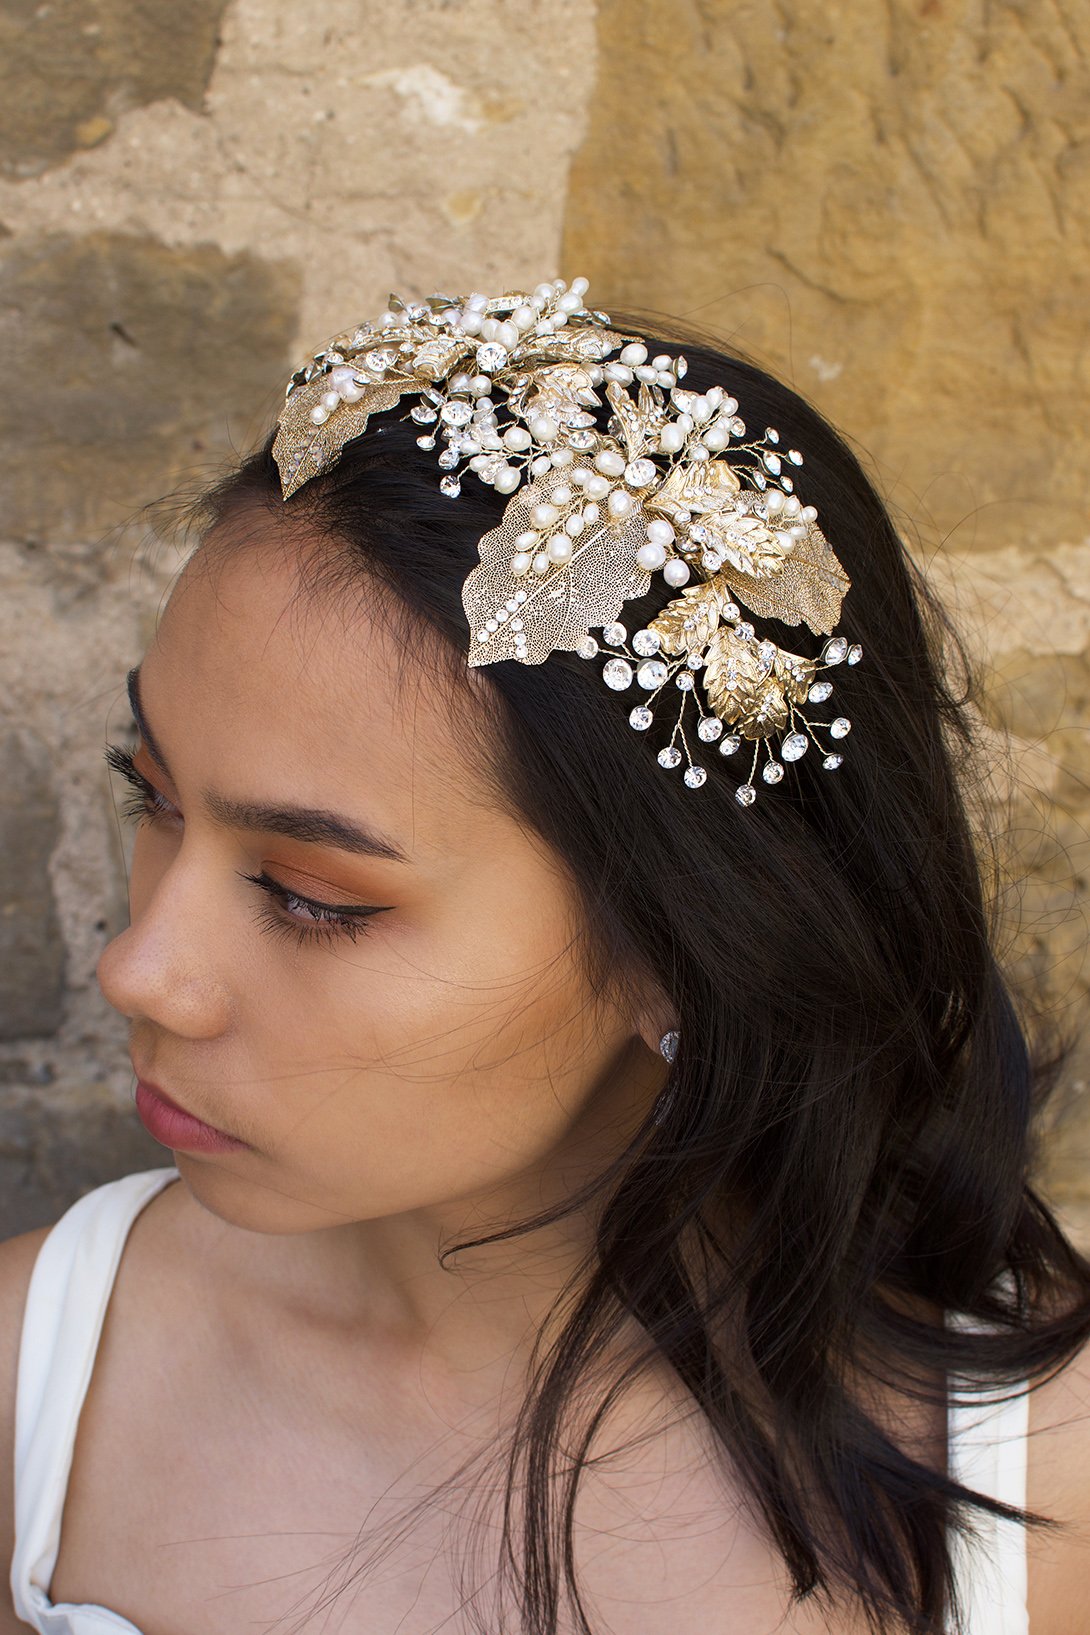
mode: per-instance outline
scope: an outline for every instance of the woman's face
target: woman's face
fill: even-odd
[[[189,563],[139,669],[135,691],[142,737],[132,765],[149,809],[137,832],[131,872],[131,924],[103,953],[98,974],[106,998],[130,1019],[134,1071],[193,1114],[249,1144],[247,1149],[174,1158],[197,1199],[221,1217],[262,1232],[298,1232],[471,1199],[542,1204],[627,1135],[662,1082],[664,1065],[638,1036],[636,1014],[594,995],[579,964],[577,897],[555,856],[492,801],[458,738],[473,706],[409,663],[398,676],[395,633],[376,610],[342,618],[332,599],[301,594],[298,555],[280,539]],[[365,834],[377,835],[401,857],[366,850]]]

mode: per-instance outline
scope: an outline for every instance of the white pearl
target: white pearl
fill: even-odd
[[[784,508],[785,514],[793,517],[799,515],[801,508],[801,503],[796,495],[789,495],[785,501]]]
[[[692,415],[688,411],[684,411],[677,416],[676,425],[684,432],[686,436],[694,430],[694,420]]]
[[[706,445],[701,441],[697,441],[690,445],[689,454],[690,458],[694,461],[702,461],[707,460],[710,456],[710,452]]]
[[[538,544],[538,533],[534,530],[524,530],[516,536],[515,543],[521,551],[531,551]]]
[[[652,363],[656,370],[670,370],[674,360],[669,354],[659,354],[652,359]]]
[[[662,571],[664,580],[673,587],[677,588],[686,584],[690,577],[690,570],[687,563],[678,558],[673,558],[666,563]]]
[[[623,384],[630,384],[633,378],[632,370],[627,366],[617,362],[609,362],[604,367],[604,374],[607,379]]]
[[[529,424],[530,430],[535,440],[540,443],[551,441],[559,433],[559,426],[557,422],[552,416],[545,414],[539,414],[532,417]]]
[[[481,334],[485,341],[493,341],[497,338],[498,322],[493,316],[482,317]]]
[[[521,475],[518,469],[509,465],[505,465],[499,469],[495,476],[493,486],[501,493],[511,493],[520,486]]]
[[[534,292],[534,296],[541,299],[543,303],[549,302],[552,298],[554,294],[554,284],[543,281],[536,286]]]
[[[586,277],[578,276],[571,281],[570,288],[571,292],[581,297],[586,294],[589,287],[589,281]]]
[[[324,403],[319,403],[310,410],[309,417],[312,423],[319,426],[325,423],[329,417],[329,410],[325,407]]]
[[[812,524],[816,521],[818,513],[816,508],[808,505],[802,508],[799,514],[802,521],[808,524]]]
[[[565,520],[564,528],[567,533],[574,538],[583,532],[585,525],[583,517],[581,513],[574,513]]]
[[[625,346],[619,354],[619,360],[624,364],[632,366],[644,365],[648,356],[647,348],[642,343],[636,342]]]
[[[694,420],[699,424],[703,424],[711,418],[713,409],[706,396],[698,395],[693,401],[691,408]]]
[[[332,390],[324,393],[321,401],[325,408],[331,412],[337,408],[341,400],[340,393]]]
[[[671,388],[677,384],[677,378],[670,370],[658,370],[655,377],[658,384],[664,388]]]
[[[554,330],[562,327],[567,323],[568,315],[566,311],[558,310],[554,312],[551,320]]]
[[[475,404],[477,417],[481,419],[486,416],[491,418],[493,425],[497,423],[491,413],[494,408],[493,398],[486,392],[477,394]]]
[[[765,507],[767,515],[775,516],[783,509],[786,496],[778,490],[772,489],[765,494]]]
[[[570,292],[561,295],[558,304],[559,309],[566,313],[574,312],[580,309],[583,304],[580,293]]]
[[[529,552],[522,551],[512,557],[510,567],[512,574],[517,577],[523,575],[528,572],[531,562],[531,556]]]
[[[512,314],[511,321],[521,333],[533,327],[537,320],[537,314],[533,308],[528,305],[523,305],[516,308]]]
[[[641,566],[650,571],[655,571],[662,567],[666,558],[666,553],[660,545],[649,542],[636,551],[636,560]]]
[[[575,466],[569,475],[571,483],[581,487],[593,476],[593,472],[590,468],[583,465]]]
[[[565,534],[556,534],[549,539],[547,549],[549,560],[555,563],[565,562],[571,559],[573,547],[571,539]]]
[[[591,474],[586,480],[584,486],[587,497],[593,500],[602,500],[608,495],[611,486],[607,477],[599,474]]]
[[[520,338],[520,331],[517,325],[510,321],[502,321],[497,328],[495,338],[498,342],[509,350],[516,346]]]
[[[547,527],[556,522],[559,516],[559,512],[555,505],[544,502],[534,504],[530,513],[531,521],[537,526],[541,528]]]
[[[552,469],[552,463],[549,455],[538,455],[531,463],[531,472],[536,476],[541,476]]]
[[[478,291],[474,291],[467,296],[465,306],[470,309],[482,310],[486,307],[488,300],[487,295]]]
[[[548,570],[550,563],[548,554],[544,551],[540,551],[534,555],[531,565],[533,573],[539,576],[545,574]]]
[[[686,435],[677,424],[667,423],[662,428],[659,435],[659,441],[660,447],[664,452],[673,453],[679,452],[684,445]]]
[[[598,471],[609,476],[620,476],[624,473],[626,464],[625,458],[619,451],[604,449],[597,454],[594,462]]]
[[[564,447],[555,450],[551,453],[550,458],[552,466],[557,469],[565,467],[571,464],[574,458],[573,451],[569,448]]]
[[[739,406],[738,401],[731,396],[728,396],[721,405],[721,411],[724,416],[730,417],[735,415]]]
[[[582,514],[586,524],[590,525],[598,521],[600,516],[600,508],[596,502],[592,502],[584,506]]]
[[[363,390],[357,383],[351,382],[341,389],[341,396],[344,401],[348,403],[354,403],[360,401],[363,395]]]
[[[378,324],[379,329],[400,327],[403,315],[396,313],[388,309],[379,315]]]
[[[571,488],[564,483],[551,490],[550,499],[553,504],[557,506],[564,506],[570,503],[573,497]]]
[[[717,424],[709,427],[702,435],[702,439],[705,446],[716,451],[722,450],[729,444],[730,432]]]
[[[484,374],[478,374],[471,379],[469,388],[474,398],[489,397],[492,386],[491,378]]]
[[[483,319],[479,311],[468,309],[463,312],[462,328],[465,333],[472,336],[481,333]]]
[[[621,519],[628,517],[634,509],[636,502],[634,497],[626,491],[621,489],[612,491],[609,497],[608,508],[610,513],[614,518]]]
[[[656,519],[648,523],[647,532],[649,541],[666,548],[674,541],[675,531],[671,522],[666,519]]]
[[[523,426],[512,426],[507,429],[503,435],[503,441],[506,447],[514,451],[524,450],[530,446],[532,441],[530,434]]]

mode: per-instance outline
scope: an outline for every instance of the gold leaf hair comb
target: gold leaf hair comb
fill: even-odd
[[[657,763],[669,771],[685,761],[684,786],[699,789],[708,771],[693,761],[683,722],[689,697],[696,703],[696,737],[728,758],[752,741],[753,764],[734,794],[743,807],[753,804],[760,745],[766,746],[761,778],[772,785],[814,744],[829,772],[841,766],[842,754],[819,743],[817,728],[842,741],[852,725],[844,715],[822,723],[803,715],[801,705],[826,703],[834,687],[817,672],[862,658],[862,648],[833,633],[850,580],[817,524],[817,511],[794,494],[793,470],[804,463],[801,452],[781,449],[776,428],[750,438],[736,400],[720,385],[699,393],[683,388],[686,358],[650,354],[642,337],[614,332],[607,314],[586,308],[587,279],[539,283],[532,294],[433,296],[414,304],[394,296],[377,320],[335,337],[291,378],[273,449],[285,499],[337,462],[345,445],[364,433],[372,415],[393,409],[408,396],[422,449],[440,448],[441,491],[457,498],[462,466],[509,498],[500,525],[484,534],[461,594],[470,632],[469,666],[510,658],[536,664],[559,648],[591,660],[605,652],[602,679],[615,691],[636,686],[647,695],[628,715],[634,730],[650,728],[655,704],[670,683],[681,694],[677,720]],[[742,608],[755,617],[808,628],[828,638],[818,659],[802,657],[761,636]],[[679,594],[631,637],[618,616],[625,601],[645,595],[657,571]],[[606,402],[613,412],[603,433],[593,412]],[[702,671],[706,710],[695,685]]]

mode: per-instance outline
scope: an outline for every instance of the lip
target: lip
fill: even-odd
[[[249,1150],[248,1144],[230,1136],[190,1114],[169,1099],[159,1087],[138,1079],[135,1099],[137,1113],[145,1127],[155,1139],[171,1149],[204,1153]]]

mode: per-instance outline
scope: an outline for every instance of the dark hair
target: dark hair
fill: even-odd
[[[628,698],[602,686],[599,664],[559,650],[540,665],[501,661],[482,669],[499,733],[492,767],[497,795],[566,863],[585,905],[588,974],[603,987],[650,971],[673,1005],[681,1031],[664,1122],[647,1121],[605,1174],[565,1206],[473,1242],[511,1238],[595,1201],[598,1240],[556,1337],[538,1353],[508,1452],[503,1565],[515,1567],[525,1635],[556,1635],[563,1593],[590,1633],[574,1570],[573,1515],[581,1462],[610,1402],[645,1361],[666,1360],[698,1407],[766,1522],[791,1574],[794,1600],[849,1591],[871,1627],[937,1634],[961,1622],[947,1529],[969,1533],[979,1510],[1053,1528],[1055,1520],[978,1495],[908,1454],[867,1410],[851,1376],[869,1374],[920,1401],[940,1402],[927,1380],[953,1373],[986,1389],[1050,1378],[1090,1338],[1090,1268],[1032,1185],[1036,1118],[1072,1047],[1033,1015],[999,964],[999,917],[970,803],[978,680],[954,626],[906,552],[888,513],[851,449],[809,405],[757,365],[656,317],[652,350],[684,345],[688,387],[726,386],[753,428],[772,425],[806,456],[798,485],[851,578],[839,628],[864,647],[864,663],[836,670],[836,708],[854,723],[843,768],[830,774],[812,752],[746,810],[733,795],[740,778],[716,755],[698,791],[655,764],[655,732],[632,733]],[[325,575],[347,590],[354,575],[381,584],[432,649],[463,669],[469,638],[460,592],[481,535],[498,523],[506,500],[470,475],[456,501],[439,492],[435,454],[420,450],[405,408],[378,416],[333,469],[282,503],[270,439],[205,495],[202,517],[229,550],[233,519],[256,507],[278,521],[303,520]],[[552,1479],[565,1417],[621,1322],[636,1320],[647,1349],[596,1401],[557,1494]],[[630,630],[647,623],[674,593],[655,575],[652,591],[620,613]],[[816,657],[824,639],[766,620],[761,630],[789,649]],[[639,314],[613,314],[616,326],[649,336]],[[512,1498],[525,1471],[525,1505],[516,1527]],[[948,1312],[982,1326],[979,1332],[945,1321]]]

